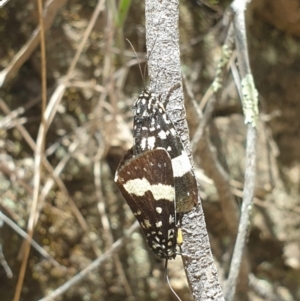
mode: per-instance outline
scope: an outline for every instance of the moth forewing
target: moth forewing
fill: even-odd
[[[116,172],[115,181],[125,199],[141,226],[147,242],[152,251],[161,258],[171,259],[176,257],[176,241],[177,237],[175,191],[172,164],[171,159],[167,151],[162,148],[158,148],[146,151],[134,157],[134,146],[124,156]]]

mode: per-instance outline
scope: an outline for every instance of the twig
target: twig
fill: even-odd
[[[202,110],[205,104],[208,103],[205,112],[201,118],[199,125],[197,128],[193,138],[191,142],[192,149],[195,150],[196,144],[201,138],[204,134],[205,129],[208,123],[211,118],[213,111],[217,101],[221,98],[222,94],[222,89],[226,74],[229,61],[234,58],[234,55],[232,59],[232,53],[234,44],[233,41],[233,26],[230,25],[228,35],[222,49],[221,57],[218,64],[215,78],[213,82],[205,94],[198,108]]]
[[[96,194],[98,201],[98,209],[101,220],[102,226],[104,230],[104,239],[109,247],[113,244],[113,235],[108,217],[106,212],[106,208],[103,195],[101,189],[102,189],[101,174],[102,168],[101,159],[103,154],[102,150],[95,159],[94,168],[94,181],[96,190]],[[118,254],[114,254],[113,259],[125,290],[126,294],[132,298],[133,294],[122,265],[122,263]]]
[[[222,54],[217,69],[214,81],[207,91],[211,91],[211,95],[214,99],[207,99],[208,102],[207,107],[203,115],[199,107],[193,102],[200,121],[193,138],[192,139],[191,144],[194,152],[197,146],[201,158],[202,166],[205,172],[214,182],[218,192],[224,217],[232,238],[236,236],[238,224],[238,208],[231,190],[228,174],[220,163],[216,155],[216,151],[211,143],[206,131],[207,126],[217,101],[221,97],[223,84],[227,70],[227,65],[229,64],[233,47],[233,28],[231,25],[225,43],[222,48]],[[193,91],[186,85],[189,96],[193,101],[194,98]],[[209,92],[204,95],[210,94]]]
[[[258,112],[257,103],[257,92],[254,86],[253,80],[248,57],[244,10],[245,11],[248,0],[243,1],[239,0],[235,0],[232,4],[232,8],[235,13],[234,22],[239,69],[242,80],[242,101],[245,118],[245,122],[248,128],[247,136],[245,180],[243,195],[243,199],[241,215],[237,238],[232,260],[228,279],[225,292],[225,297],[227,301],[232,301],[235,295],[237,280],[242,262],[243,252],[245,248],[246,239],[249,227],[249,222],[254,194],[256,159],[256,120]]]
[[[94,25],[100,14],[104,8],[105,0],[99,0],[97,5],[94,11],[90,21],[83,35],[83,37],[80,43],[69,67],[66,75],[62,82],[58,85],[49,101],[45,114],[45,118],[47,121],[47,128],[49,127],[53,120],[60,102],[68,85],[74,71],[79,58],[81,54]]]
[[[274,301],[283,301],[283,299],[274,291],[274,287],[269,283],[267,281],[256,278],[253,274],[250,274],[249,277],[249,285],[255,293],[261,297],[265,300]],[[288,300],[293,301],[292,296],[289,296]]]
[[[29,256],[30,252],[30,243],[33,237],[35,222],[37,213],[38,199],[40,186],[42,167],[42,158],[44,151],[45,147],[46,133],[47,133],[46,126],[46,121],[44,115],[46,106],[47,98],[46,68],[46,57],[45,34],[45,29],[43,15],[42,2],[41,0],[37,0],[38,5],[39,19],[39,26],[40,30],[39,35],[40,40],[41,56],[41,60],[42,102],[41,119],[41,123],[36,145],[37,145],[34,160],[33,199],[30,212],[28,224],[28,230],[29,240],[26,240],[24,244],[24,255],[22,261],[17,284],[13,300],[15,301],[19,301],[23,285],[26,270]]]
[[[84,89],[88,89],[95,90],[97,92],[103,93],[105,92],[105,88],[102,86],[97,84],[96,81],[90,80],[92,81],[83,81],[73,80],[68,83],[67,87],[74,87]]]
[[[0,244],[0,264],[4,269],[8,278],[12,278],[13,276],[13,275],[12,271],[7,262],[5,259],[5,257],[3,253],[2,244]],[[1,219],[2,214],[3,215],[1,211],[0,212],[0,229],[3,225],[3,219]]]
[[[75,276],[47,296],[37,301],[50,301],[68,291],[71,287],[75,285],[83,279],[88,273],[97,268],[106,260],[110,258],[111,258],[111,256],[119,251],[121,247],[125,245],[132,233],[136,231],[140,227],[138,222],[136,221],[129,229],[125,235],[114,243],[109,250],[108,250],[102,255],[95,260],[89,265]]]
[[[87,229],[87,225],[81,213],[78,209],[74,201],[69,194],[67,189],[64,183],[59,176],[56,175],[56,173],[51,165],[45,157],[43,155],[42,160],[43,164],[46,169],[54,179],[58,186],[65,194],[68,198],[69,203],[74,214],[79,223],[84,230],[85,232]],[[28,132],[23,125],[19,124],[16,124],[16,127],[19,131],[32,150],[35,151],[36,147],[36,145],[34,141]],[[3,111],[6,114],[10,114],[11,111],[9,109],[4,101],[0,98],[0,107]]]
[[[0,120],[0,128],[8,128],[14,120],[15,119],[21,115],[25,113],[25,111],[29,109],[37,104],[41,102],[41,95],[39,95],[31,99],[24,105],[18,107],[14,110],[12,111]],[[48,89],[47,96],[48,97],[50,96],[54,89],[53,88],[49,88],[51,89]],[[0,107],[2,110],[2,103],[4,103],[4,101],[0,96]]]
[[[60,175],[69,161],[72,157],[72,155],[76,150],[80,144],[80,141],[77,139],[71,143],[68,148],[68,153],[64,155],[64,156],[57,165],[54,169],[52,175],[56,178],[49,178],[43,188],[40,194],[39,199],[39,209],[38,214],[39,214],[43,207],[45,199],[49,193],[53,186],[55,182],[55,179],[60,179]],[[60,188],[62,191],[68,198],[69,203],[74,211],[74,209],[78,210],[73,200],[71,199],[67,189],[64,184]],[[81,215],[80,224],[83,229],[85,233],[89,233],[89,229],[88,225],[83,217]],[[99,254],[99,248],[95,242],[91,239],[90,239],[88,235],[88,240],[90,241],[92,248],[94,252],[98,257]],[[81,135],[77,135],[77,137],[79,136]],[[36,218],[37,222],[38,218]]]
[[[30,237],[32,237],[36,220],[35,216],[38,202],[39,191],[41,175],[40,172],[41,163],[44,156],[42,151],[44,143],[44,138],[49,127],[56,113],[58,105],[61,99],[66,88],[66,84],[60,84],[54,93],[55,97],[51,97],[49,104],[46,109],[42,119],[46,121],[41,123],[40,128],[38,134],[35,152],[35,163],[34,167],[35,171],[33,184],[34,182],[33,202],[31,207],[31,211],[28,224],[28,233]],[[85,32],[85,34],[76,52],[75,56],[72,61],[66,76],[65,82],[69,80],[74,70],[80,55],[86,42],[89,35],[96,21],[99,14],[103,9],[105,0],[99,0],[98,4],[95,10],[90,22]],[[14,301],[18,301],[21,293],[21,289],[23,280],[25,274],[27,258],[28,258],[30,248],[25,241],[25,251],[20,273],[15,294]]]
[[[226,224],[230,232],[232,238],[236,236],[238,223],[238,215],[239,211],[234,197],[231,190],[228,174],[218,160],[216,154],[216,152],[213,146],[210,142],[206,133],[203,138],[200,140],[198,149],[202,160],[202,166],[206,174],[212,179],[213,179],[220,198],[220,202],[222,209],[223,214],[226,221]]]
[[[8,278],[12,278],[13,276],[12,270],[10,268],[6,260],[5,259],[2,248],[2,244],[0,244],[0,263],[4,269]]]
[[[17,233],[25,239],[29,241],[33,248],[38,252],[45,258],[50,260],[53,264],[57,266],[61,266],[58,262],[43,249],[37,242],[32,239],[30,241],[30,239],[27,233],[24,231],[16,224],[9,218],[6,216],[0,211],[0,221],[3,221],[9,226]]]
[[[39,26],[33,31],[32,35],[25,45],[24,45],[14,57],[6,68],[0,72],[0,87],[2,87],[6,82],[10,80],[13,76],[21,67],[31,55],[36,48],[39,44],[41,27]],[[47,31],[50,27],[58,10],[65,4],[66,0],[48,0],[45,4],[45,8],[43,14],[43,20],[45,31]]]
[[[116,22],[112,22],[116,19],[117,11],[116,13],[115,1],[108,1],[108,18],[105,32],[106,34],[105,40],[106,40],[103,69],[102,72],[102,86],[107,88],[105,92],[101,94],[98,100],[97,106],[95,109],[95,120],[99,119],[100,121],[103,114],[103,109],[107,95],[109,96],[112,109],[112,122],[115,121],[118,108],[116,98],[115,83],[112,65],[112,62],[114,54],[112,50],[114,44],[114,40],[116,27]],[[102,162],[101,162],[107,151],[105,138],[98,144],[101,145],[95,157],[94,168],[94,181],[98,203],[98,209],[104,231],[104,240],[109,248],[113,243],[113,235],[108,217],[106,211],[106,207],[103,195],[102,194],[102,184],[101,180]],[[122,265],[122,263],[118,254],[113,254],[113,260],[125,291],[128,297],[134,298],[131,288]],[[106,125],[106,129],[107,137],[111,137],[110,133],[112,127]],[[123,40],[120,44],[122,49],[123,44]],[[117,33],[118,38],[122,36]],[[120,27],[119,32],[120,34]]]

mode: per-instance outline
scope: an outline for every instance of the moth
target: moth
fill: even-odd
[[[179,227],[179,221],[181,214],[190,210],[197,203],[198,193],[197,184],[189,158],[172,122],[168,116],[160,99],[149,88],[145,88],[133,105],[134,117],[133,133],[134,137],[134,145],[124,156],[119,165],[115,177],[115,181],[142,228],[148,244],[152,251],[160,258],[172,259],[176,257],[176,246],[181,240],[181,233]]]

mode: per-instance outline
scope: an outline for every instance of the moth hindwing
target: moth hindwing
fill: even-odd
[[[148,88],[145,89],[134,103],[134,146],[133,148],[135,156],[148,150],[152,150],[160,147],[166,150],[170,156],[172,165],[175,189],[176,209],[177,213],[182,213],[190,211],[197,204],[198,196],[198,189],[196,179],[188,156],[181,140],[171,120],[168,116],[159,98]]]
[[[149,246],[153,252],[161,258],[171,259],[176,257],[177,234],[175,202],[175,192],[173,174],[171,159],[167,151],[162,148],[153,149],[134,156],[134,146],[125,155],[120,163],[115,176],[115,181],[125,199],[141,226]]]

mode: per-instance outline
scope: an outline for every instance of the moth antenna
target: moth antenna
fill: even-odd
[[[130,45],[132,49],[135,54],[137,61],[138,61],[139,69],[143,82],[144,90],[145,88],[145,74],[143,74],[141,67],[141,65],[139,59],[135,50],[132,44],[129,40],[129,39],[126,38],[126,40]]]
[[[158,38],[158,34],[155,39],[154,43],[149,53],[149,57],[147,58],[147,62],[145,66],[144,73],[142,70],[140,62],[136,52],[132,44],[129,39],[126,38],[126,40],[130,45],[133,51],[134,52],[139,65],[139,69],[143,82],[144,90],[146,86],[145,81],[146,76],[146,72],[148,65],[148,61],[150,58],[156,43],[156,42]]]
[[[150,51],[149,52],[149,57],[147,57],[147,63],[144,70],[144,76],[145,76],[147,68],[148,68],[148,62],[151,56],[151,55],[153,52],[156,42],[158,38],[158,35],[157,35],[154,42],[152,47]]]
[[[171,285],[169,279],[167,269],[168,259],[166,259],[165,268],[165,277],[170,289],[173,294],[177,299],[178,301],[182,301],[175,291],[174,290]]]
[[[174,86],[170,88],[167,95],[166,96],[165,102],[168,102],[170,97],[173,92],[181,87],[181,85],[182,84],[178,83],[174,85],[172,85]]]

